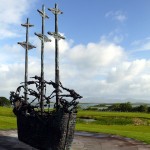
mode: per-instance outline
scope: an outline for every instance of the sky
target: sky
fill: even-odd
[[[73,89],[84,97],[80,102],[95,102],[99,103],[104,102],[122,102],[126,101],[137,102],[150,102],[150,8],[149,10],[150,0],[87,0],[78,0],[74,1],[68,0],[7,0],[0,0],[0,57],[0,95],[9,98],[10,91],[15,91],[16,89],[24,79],[24,68],[25,50],[16,43],[25,41],[25,28],[20,25],[26,22],[27,18],[29,18],[29,22],[35,26],[29,29],[29,41],[38,48],[29,51],[29,77],[36,75],[40,75],[40,40],[33,34],[36,32],[41,34],[41,16],[38,14],[37,9],[41,9],[44,3],[46,12],[49,17],[50,18],[45,20],[45,34],[53,41],[49,43],[45,43],[44,64],[45,80],[54,80],[54,39],[46,34],[49,31],[54,32],[54,15],[46,8],[53,8],[56,2],[63,14],[58,17],[59,32],[67,39],[59,41],[60,59],[60,79],[64,86]]]

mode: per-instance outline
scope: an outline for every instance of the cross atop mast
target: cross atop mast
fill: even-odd
[[[41,86],[40,101],[41,115],[43,114],[44,110],[44,42],[51,42],[50,38],[49,40],[48,38],[45,34],[44,36],[45,19],[46,19],[50,18],[46,15],[45,11],[45,7],[43,4],[42,9],[42,11],[38,10],[37,10],[41,16],[42,18],[42,33],[40,34],[35,33],[36,37],[37,35],[38,37],[41,41]]]
[[[31,27],[35,26],[29,23],[29,19],[27,17],[27,22],[25,24],[21,24],[21,26],[26,27],[26,41],[24,42],[18,42],[18,44],[22,46],[26,51],[25,52],[25,82],[24,80],[25,83],[24,88],[24,92],[25,102],[27,102],[28,96],[27,97],[28,86],[27,81],[28,83],[28,50],[35,48],[37,47],[33,46],[30,42],[29,44],[29,36],[28,38],[29,31],[29,27]]]
[[[58,108],[60,104],[59,97],[59,81],[60,83],[59,74],[59,48],[58,41],[61,39],[66,39],[58,33],[58,16],[59,14],[63,14],[63,12],[58,9],[58,5],[56,4],[55,3],[55,8],[48,8],[48,10],[52,12],[55,16],[55,32],[48,32],[48,34],[53,36],[55,39],[55,82],[57,86],[56,89],[56,108]]]

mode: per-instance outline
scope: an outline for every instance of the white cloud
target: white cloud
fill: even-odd
[[[18,37],[19,35],[17,33],[13,32],[8,28],[4,27],[6,28],[1,28],[0,31],[0,36],[1,34],[0,39],[1,39],[14,37]]]
[[[106,41],[101,37],[101,41],[97,43],[89,43],[86,45],[72,45],[70,41],[60,41],[60,47],[65,47],[60,54],[60,77],[62,82],[66,87],[74,89],[86,98],[92,101],[91,96],[94,100],[94,98],[103,98],[103,100],[113,98],[118,98],[122,99],[129,98],[141,98],[148,99],[150,96],[150,60],[143,59],[127,60],[128,56],[125,51],[120,45]],[[15,45],[6,45],[2,47],[1,46],[0,51],[2,51],[2,58],[0,68],[0,78],[1,84],[0,91],[0,95],[4,96],[9,97],[9,91],[15,90],[19,83],[24,80],[24,49],[19,46]],[[45,52],[45,80],[54,80],[54,51],[52,46],[50,42],[46,47]],[[40,51],[34,50],[29,52],[29,77],[40,74]],[[36,39],[31,39],[33,41]],[[40,44],[40,42],[37,38],[37,39]]]
[[[73,40],[60,40],[59,43],[60,47],[59,45],[59,52],[62,54],[72,46],[73,42]],[[46,42],[45,45],[45,50],[46,54],[48,52],[54,52],[55,48],[55,39],[51,36],[47,36],[50,40],[51,38],[51,42]],[[39,37],[32,37],[31,40],[32,40],[34,45],[35,45],[40,52],[41,49],[41,44],[39,39],[37,38]],[[65,36],[63,35],[65,34],[61,33],[62,36]]]
[[[123,35],[119,29],[116,29],[114,30],[109,33],[105,35],[101,36],[101,40],[107,41],[111,41],[112,43],[119,44],[125,39],[123,38],[127,35]]]
[[[114,20],[118,20],[116,21],[122,22],[126,21],[127,17],[124,12],[120,11],[110,11],[106,13],[105,16],[106,18],[110,18],[109,17],[113,19]]]
[[[150,88],[149,90],[150,84],[149,85],[150,79],[150,70],[149,72],[150,66],[150,62],[149,60],[141,59],[137,59],[139,60],[130,61],[132,62],[126,61],[120,62],[120,64],[118,64],[118,66],[111,68],[111,69],[108,73],[105,82],[107,87],[111,87],[109,91],[109,94],[107,95],[112,94],[121,98],[127,98],[144,99],[148,99],[148,98],[150,95]],[[110,91],[113,90],[113,92]],[[107,90],[105,91],[107,92]]]
[[[80,67],[84,69],[87,68],[104,67],[111,65],[120,61],[124,56],[124,52],[123,48],[115,44],[104,41],[100,41],[99,43],[90,43],[85,46],[86,45],[78,45],[74,47],[69,51],[68,50],[68,54],[71,60],[77,62]]]
[[[125,50],[120,44],[124,38],[123,34],[119,30],[115,30],[104,37],[103,35],[98,43],[94,43],[90,42],[86,45],[82,44],[78,45],[74,45],[73,40],[60,40],[59,44],[60,46],[60,77],[62,82],[66,87],[75,89],[85,98],[87,98],[92,101],[94,98],[102,98],[106,99],[113,98],[135,98],[148,99],[150,96],[150,60],[142,59],[128,60],[128,55]],[[0,47],[1,54],[0,65],[0,84],[1,82],[0,91],[0,95],[3,96],[9,97],[9,92],[16,89],[19,85],[24,79],[24,49],[17,45],[6,44]],[[31,1],[21,0],[9,0],[7,1],[1,0],[0,11],[0,32],[1,36],[0,39],[11,37],[18,37],[18,32],[16,26],[22,22],[22,18],[28,11],[36,0]],[[45,44],[45,80],[54,80],[54,50],[55,44],[53,38],[49,36],[49,38],[53,41]],[[40,74],[40,40],[36,37],[30,39],[33,44],[37,46],[37,49],[29,51],[29,77]],[[150,37],[142,40],[134,41],[131,45],[137,50],[150,50]],[[124,22],[127,18],[126,14],[121,11],[111,11],[105,14],[106,18],[111,18],[120,22]],[[92,97],[93,99],[89,99]]]
[[[12,63],[16,62],[17,63],[23,60],[24,58],[23,53],[24,55],[24,49],[23,49],[18,45],[17,44],[11,45],[5,44],[7,45],[5,45],[1,47],[0,48],[0,54],[1,58],[0,60],[0,64],[5,64]]]
[[[130,44],[132,45],[134,50],[132,50],[132,52],[145,51],[150,50],[150,37],[147,37],[147,38],[140,40],[136,40]]]
[[[24,15],[28,13],[29,9],[30,7],[31,9],[31,5],[36,1],[34,0],[30,1],[22,0],[10,0],[4,1],[6,0],[1,0],[0,11],[0,35],[1,33],[0,39],[3,39],[9,37],[14,37],[18,36],[17,32],[17,28],[15,28],[15,25],[21,24],[22,18]]]
[[[141,74],[139,73],[143,73],[143,71],[146,67],[146,63],[147,63],[145,59],[140,59],[142,60],[135,60],[131,62],[127,61],[126,63],[125,61],[121,62],[121,64],[116,67],[114,67],[111,69],[109,74],[108,75],[108,79],[106,79],[110,82],[115,82],[126,81],[130,81],[135,80],[133,79]]]

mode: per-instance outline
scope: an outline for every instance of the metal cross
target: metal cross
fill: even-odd
[[[59,76],[59,48],[58,41],[61,39],[66,39],[58,33],[58,14],[63,14],[63,12],[61,12],[58,8],[57,4],[55,4],[55,8],[48,8],[48,10],[52,12],[55,16],[55,32],[48,32],[48,34],[53,36],[55,39],[55,82],[57,86],[56,89],[56,108],[58,108],[60,104],[59,97],[59,79],[60,81]]]
[[[41,90],[40,97],[40,101],[41,115],[43,114],[44,110],[44,42],[51,42],[50,38],[49,40],[48,38],[45,34],[44,36],[44,31],[45,21],[46,17],[47,19],[50,18],[46,15],[45,11],[45,7],[43,4],[42,9],[42,11],[38,10],[37,10],[41,16],[42,18],[42,33],[40,34],[35,33],[35,35],[37,35],[41,41]]]
[[[25,52],[25,91],[24,89],[25,102],[27,102],[28,96],[27,97],[28,86],[27,81],[28,83],[28,50],[35,48],[37,47],[33,46],[30,42],[29,44],[29,39],[28,35],[29,27],[33,27],[35,25],[31,25],[29,22],[29,20],[27,17],[27,22],[25,24],[21,24],[21,26],[26,27],[26,41],[24,42],[18,42],[18,44],[22,46],[26,51]]]

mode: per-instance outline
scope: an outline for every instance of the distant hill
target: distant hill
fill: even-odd
[[[120,103],[131,102],[133,104],[139,104],[137,105],[146,104],[150,104],[150,100],[141,99],[127,98],[122,99],[120,98],[108,98],[94,97],[86,97],[88,98],[84,98],[79,101],[81,103],[90,103],[94,104],[92,103],[101,104],[109,104]]]

